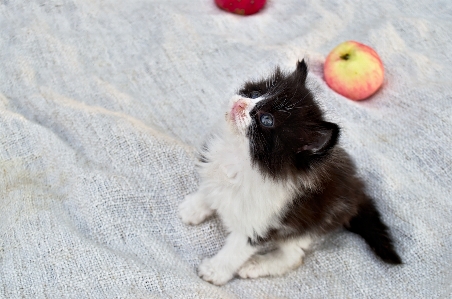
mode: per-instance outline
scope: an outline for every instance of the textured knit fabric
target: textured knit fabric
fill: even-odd
[[[0,298],[452,298],[452,1],[325,1],[273,0],[258,14],[246,18],[218,10],[213,0],[127,0],[34,0],[24,1],[0,0]],[[343,129],[341,143],[352,155],[393,236],[404,265],[395,267],[384,264],[374,256],[362,239],[345,231],[339,231],[328,236],[309,253],[300,268],[282,277],[248,280],[236,279],[219,288],[197,278],[196,269],[202,259],[216,253],[223,245],[226,233],[215,216],[199,226],[187,227],[177,218],[177,208],[185,195],[196,190],[200,180],[194,165],[196,148],[216,121],[224,116],[224,105],[245,80],[259,78],[268,74],[278,65],[289,71],[294,69],[297,59],[306,58],[310,67],[309,84],[330,119],[339,123]],[[322,71],[324,59],[330,50],[344,40],[356,40],[371,46],[380,54],[386,69],[384,86],[372,99],[354,103],[334,93],[324,82]]]

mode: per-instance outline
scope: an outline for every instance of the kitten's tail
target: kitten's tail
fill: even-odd
[[[370,198],[368,201],[360,206],[358,214],[354,216],[346,227],[346,229],[361,236],[371,248],[377,256],[378,256],[384,261],[391,264],[402,264],[402,260],[395,250],[393,244],[388,227],[382,222],[380,213],[376,208],[372,200]]]

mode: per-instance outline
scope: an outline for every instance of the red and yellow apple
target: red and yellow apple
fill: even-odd
[[[244,15],[250,15],[256,13],[263,8],[266,2],[266,0],[215,0],[217,6],[224,10],[237,14]]]
[[[329,87],[338,93],[352,100],[362,100],[367,98],[374,94],[382,85],[384,77],[384,68],[381,60],[377,53],[371,48],[355,41],[347,41],[340,44],[329,53],[324,64],[324,78]]]

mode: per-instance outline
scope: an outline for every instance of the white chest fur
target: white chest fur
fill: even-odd
[[[294,188],[288,184],[277,182],[269,178],[264,178],[256,168],[252,167],[249,152],[248,140],[244,137],[226,133],[225,135],[213,137],[209,144],[209,152],[205,154],[209,162],[202,165],[200,172],[202,177],[201,190],[212,209],[216,210],[221,219],[228,230],[242,233],[250,237],[258,235],[263,237],[268,229],[278,227],[280,214],[286,207],[292,196]]]

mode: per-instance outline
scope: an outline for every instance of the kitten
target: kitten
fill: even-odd
[[[253,278],[270,275],[281,275],[298,267],[313,240],[336,229],[343,227],[363,237],[377,256],[387,263],[400,265],[401,261],[393,246],[387,226],[383,223],[372,199],[365,194],[363,181],[357,176],[351,157],[337,144],[340,133],[338,125],[324,120],[323,114],[306,85],[307,69],[305,62],[301,60],[293,73],[287,74],[278,69],[270,78],[257,82],[249,82],[232,98],[222,126],[218,134],[212,135],[201,149],[199,172],[202,180],[198,191],[187,196],[178,209],[183,223],[197,225],[216,212],[229,233],[224,246],[214,257],[203,260],[198,270],[203,279],[217,285],[225,284],[236,274],[243,278]],[[269,243],[277,246],[275,250],[263,254],[258,251]]]

